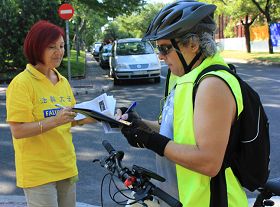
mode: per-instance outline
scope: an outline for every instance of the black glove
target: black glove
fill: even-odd
[[[132,124],[131,126],[124,126],[121,131],[128,141],[130,145],[135,147],[142,148],[146,148],[151,150],[162,156],[164,155],[164,150],[167,144],[170,140],[170,139],[160,134],[155,132],[144,123],[143,121],[139,120],[135,120]]]
[[[141,120],[141,118],[137,112],[132,110],[127,113],[128,114],[128,118],[127,121],[132,122],[136,120]],[[127,108],[128,107],[120,107],[122,108],[118,108],[122,111],[122,115],[123,114],[126,112]]]

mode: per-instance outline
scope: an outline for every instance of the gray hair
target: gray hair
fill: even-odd
[[[183,45],[187,45],[191,42],[198,43],[203,56],[205,57],[209,57],[214,56],[217,51],[217,46],[215,41],[213,35],[210,34],[206,32],[202,32],[204,33],[192,34],[194,33],[189,33],[184,36],[180,38],[179,39],[179,43],[180,41]]]

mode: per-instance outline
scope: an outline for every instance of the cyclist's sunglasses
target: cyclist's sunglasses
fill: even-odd
[[[167,44],[169,45],[157,45],[157,48],[160,54],[165,56],[171,52],[174,48],[173,48],[172,44]]]

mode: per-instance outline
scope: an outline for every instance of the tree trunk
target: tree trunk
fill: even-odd
[[[269,21],[268,26],[268,35],[269,35],[268,39],[269,53],[272,54],[274,53],[273,48],[271,36],[270,23]]]
[[[250,29],[249,31],[250,26],[249,24],[245,24],[243,25],[244,27],[244,32],[246,43],[246,45],[247,53],[251,53],[251,49],[250,38]]]

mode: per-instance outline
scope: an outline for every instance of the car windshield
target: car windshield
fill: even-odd
[[[100,43],[95,43],[94,45],[94,49],[95,51],[99,51],[100,48],[102,44]]]
[[[117,46],[116,50],[116,54],[122,56],[133,55],[137,55],[150,54],[154,53],[154,51],[151,45],[147,42],[125,42],[123,43],[118,43]]]
[[[112,47],[111,43],[110,45],[105,45],[102,50],[103,50],[103,53],[110,53],[112,48]]]

